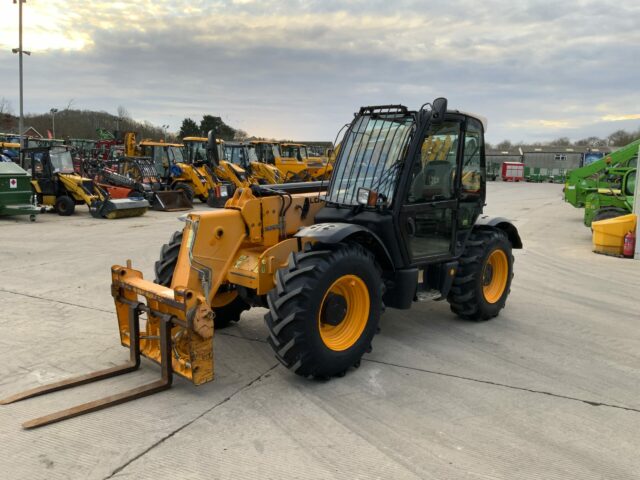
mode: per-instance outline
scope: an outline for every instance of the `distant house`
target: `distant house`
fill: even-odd
[[[29,127],[24,131],[23,136],[34,138],[45,138],[33,127]]]

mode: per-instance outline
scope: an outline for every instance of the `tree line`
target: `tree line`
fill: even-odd
[[[594,147],[594,148],[606,146],[613,147],[620,147],[628,144],[640,138],[640,127],[635,130],[629,131],[622,129],[616,131],[605,137],[592,136],[581,139],[572,142],[568,137],[560,137],[548,142],[539,142],[529,143],[521,142],[513,143],[509,140],[505,140],[497,144],[493,145],[487,144],[487,148],[502,150],[508,150],[515,147],[524,146],[553,146],[576,147]]]
[[[118,107],[117,115],[104,111],[83,110],[71,108],[61,109],[55,113],[26,114],[24,118],[24,126],[25,130],[32,127],[46,139],[49,131],[53,133],[55,121],[55,137],[63,139],[71,138],[92,139],[99,139],[98,130],[106,130],[112,132],[135,131],[142,138],[160,139],[165,138],[166,133],[164,129],[147,121],[140,122],[132,119],[125,107]],[[2,106],[4,102],[0,101],[0,132],[7,133],[18,133],[19,118],[4,104],[4,112]]]
[[[206,137],[211,129],[216,133],[217,138],[227,141],[245,141],[248,137],[248,133],[242,130],[234,128],[224,122],[221,117],[210,115],[203,115],[202,119],[199,124],[190,118],[185,118],[178,133],[179,138],[194,136],[197,137]]]

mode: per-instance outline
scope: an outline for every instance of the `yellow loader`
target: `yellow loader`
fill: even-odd
[[[121,344],[130,350],[130,361],[124,365],[44,386],[2,400],[4,404],[135,370],[142,355],[161,365],[162,378],[152,383],[27,422],[25,428],[36,427],[100,409],[169,388],[174,373],[198,385],[214,380],[214,331],[240,319],[241,312],[255,306],[265,307],[265,333],[277,359],[290,371],[303,377],[338,378],[359,365],[362,357],[370,351],[384,308],[409,309],[414,302],[445,298],[454,314],[469,321],[485,321],[497,316],[505,306],[513,274],[513,249],[523,247],[516,227],[504,218],[482,215],[486,197],[484,135],[486,123],[481,117],[447,110],[447,99],[440,98],[414,112],[401,105],[361,107],[346,132],[329,186],[321,193],[320,182],[268,186],[255,185],[237,190],[222,210],[188,213],[185,224],[161,250],[154,281],[148,280],[128,263],[111,267],[111,293],[114,299]],[[480,172],[480,186],[466,184],[464,180],[467,172]],[[430,160],[430,151],[437,143],[438,153]]]
[[[74,213],[76,205],[86,204],[89,208],[90,214],[97,218],[105,218],[110,219],[140,216],[145,214],[149,207],[148,201],[140,198],[111,199],[106,191],[91,179],[85,178],[75,173],[70,152],[66,147],[38,147],[23,149],[21,153],[23,168],[30,170],[32,178],[31,183],[39,205],[53,207],[60,216],[69,216]]]

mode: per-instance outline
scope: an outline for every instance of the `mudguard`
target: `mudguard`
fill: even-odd
[[[373,231],[361,225],[347,223],[333,222],[331,223],[322,223],[316,224],[300,229],[294,236],[300,238],[309,238],[324,244],[336,244],[350,237],[356,237],[358,242],[364,240],[370,245],[366,245],[379,256],[378,261],[386,266],[391,270],[395,270],[391,255],[382,241]]]
[[[513,249],[519,249],[523,248],[523,245],[517,229],[509,220],[503,217],[494,217],[486,215],[481,215],[475,223],[474,228],[491,227],[498,228],[502,230],[506,233]]]

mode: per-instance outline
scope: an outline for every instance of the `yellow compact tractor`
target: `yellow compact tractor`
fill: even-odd
[[[148,201],[140,198],[111,199],[106,191],[92,180],[81,176],[75,172],[70,152],[66,147],[38,147],[23,149],[21,153],[23,167],[31,172],[32,178],[31,182],[39,205],[53,207],[60,216],[69,216],[74,213],[76,205],[87,204],[92,217],[109,219],[139,216],[145,214],[149,207]]]
[[[523,247],[516,227],[507,220],[482,215],[486,192],[484,134],[485,124],[480,117],[447,110],[447,99],[440,98],[414,112],[401,105],[362,107],[346,131],[329,186],[320,194],[321,182],[238,188],[223,210],[188,213],[185,224],[160,251],[155,281],[147,280],[129,262],[111,267],[111,279],[121,343],[131,351],[129,363],[15,395],[1,402],[8,403],[137,369],[141,355],[161,364],[162,380],[25,423],[26,428],[43,425],[143,396],[169,387],[174,373],[198,385],[214,379],[214,331],[240,319],[241,312],[255,306],[266,307],[265,332],[277,359],[291,372],[306,377],[326,378],[345,375],[370,350],[385,307],[408,310],[415,301],[446,300],[454,313],[465,320],[482,321],[496,317],[505,306],[513,275],[512,249]],[[468,188],[462,180],[467,172],[478,172],[481,188]],[[437,142],[441,146],[433,160],[423,160]]]

